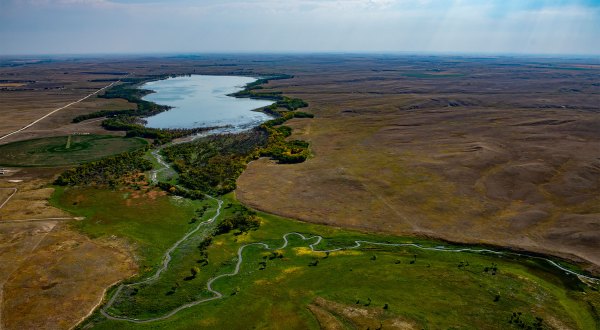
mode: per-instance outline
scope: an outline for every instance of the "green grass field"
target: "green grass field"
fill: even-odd
[[[66,136],[53,137],[14,142],[0,146],[0,166],[44,166],[48,167],[57,166],[72,165],[100,159],[107,156],[123,152],[136,150],[144,147],[148,144],[145,140],[138,138],[128,138],[106,135],[72,135]]]
[[[161,260],[163,255],[166,250],[192,228],[193,224],[189,221],[197,215],[196,211],[205,205],[209,207],[205,216],[210,216],[215,203],[210,201],[193,201],[185,199],[162,195],[156,190],[106,190],[91,188],[71,188],[57,187],[50,200],[51,204],[78,216],[84,216],[85,220],[72,223],[75,228],[93,238],[107,237],[113,235],[126,239],[134,248],[143,275],[154,270]]]
[[[598,288],[585,285],[572,276],[567,276],[543,261],[513,257],[467,253],[427,251],[411,247],[364,246],[359,249],[331,253],[311,252],[308,242],[291,235],[289,246],[281,251],[283,258],[272,258],[272,253],[259,246],[247,247],[243,253],[244,260],[239,274],[217,280],[212,287],[223,293],[224,298],[185,309],[165,320],[142,324],[108,320],[97,312],[82,325],[102,329],[196,329],[200,328],[245,329],[250,328],[319,329],[324,316],[317,319],[308,307],[321,297],[330,305],[319,308],[336,322],[347,328],[367,328],[367,324],[394,324],[401,321],[418,329],[520,329],[513,315],[517,315],[524,328],[541,329],[563,328],[584,329],[597,329],[599,324],[597,310],[600,306]],[[323,236],[324,240],[317,248],[328,248],[353,245],[355,240],[402,243],[413,242],[436,247],[441,242],[370,234],[300,222],[260,213],[262,223],[259,229],[242,235],[226,234],[216,236],[207,250],[209,264],[200,264],[201,255],[198,246],[209,229],[200,231],[174,251],[169,269],[154,283],[139,285],[123,291],[109,310],[110,314],[142,319],[161,316],[181,305],[211,295],[206,289],[206,281],[216,275],[231,272],[237,261],[236,252],[241,245],[253,242],[265,242],[274,248],[282,245],[282,235],[289,232]],[[161,261],[161,254],[175,241],[194,226],[189,220],[202,203],[209,203],[211,207],[205,212],[204,219],[214,215],[214,201],[193,203],[164,196],[151,200],[127,196],[121,191],[72,188],[56,192],[53,203],[76,214],[89,217],[75,226],[92,236],[115,235],[126,238],[136,246],[147,274]],[[226,196],[222,219],[239,206],[232,196]],[[192,267],[199,267],[199,273],[194,277],[189,276]],[[356,311],[357,318],[342,311]]]

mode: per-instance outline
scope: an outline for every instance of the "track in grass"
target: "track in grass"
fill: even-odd
[[[15,142],[0,146],[0,166],[45,166],[49,167],[56,166],[73,165],[100,159],[107,156],[124,152],[136,150],[144,147],[148,144],[145,140],[138,138],[128,138],[106,135],[71,135],[65,136],[43,138]]]

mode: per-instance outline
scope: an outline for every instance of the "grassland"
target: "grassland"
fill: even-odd
[[[204,303],[181,311],[168,319],[144,324],[108,320],[97,312],[83,325],[99,329],[130,328],[174,329],[223,328],[278,328],[295,329],[318,328],[328,321],[346,327],[361,327],[366,324],[383,324],[402,323],[416,329],[462,328],[469,329],[509,329],[517,326],[509,322],[514,312],[526,324],[532,326],[542,318],[542,329],[560,328],[595,329],[599,322],[596,310],[600,305],[599,288],[586,286],[575,277],[566,275],[542,261],[485,254],[428,251],[412,247],[387,247],[366,245],[359,249],[328,253],[312,252],[309,247],[315,240],[304,241],[296,236],[289,236],[290,246],[277,251],[283,255],[276,258],[272,251],[254,245],[244,249],[240,274],[216,281],[212,287],[224,294],[224,299]],[[143,319],[160,316],[185,303],[212,296],[206,289],[206,281],[219,274],[231,272],[237,261],[236,254],[241,245],[262,241],[273,247],[282,246],[282,235],[291,232],[324,236],[324,241],[317,248],[351,247],[355,240],[401,243],[419,243],[426,246],[439,246],[439,242],[392,236],[383,236],[300,222],[261,213],[261,228],[239,235],[233,233],[215,236],[207,249],[208,263],[198,263],[202,256],[198,246],[206,236],[207,231],[201,231],[175,251],[169,268],[156,282],[139,285],[124,291],[109,310],[112,315]],[[150,241],[164,247],[145,260],[146,269],[151,270],[150,260],[158,264],[160,253],[190,226],[184,219],[193,214],[189,213],[176,222],[169,222],[170,231],[165,231],[162,217],[149,215],[158,212],[166,213],[169,206],[163,203],[142,216],[123,217],[123,212],[141,212],[136,206],[129,210],[123,192],[75,189],[57,193],[55,202],[73,212],[90,216],[82,225],[82,231],[99,235],[123,235],[143,246]],[[223,219],[239,207],[233,196],[225,197]],[[119,221],[105,221],[102,210],[112,208],[111,216],[118,214]],[[194,266],[199,268],[198,274],[192,277],[190,271]],[[88,202],[80,200],[82,195],[90,196]],[[138,249],[147,254],[149,249]]]
[[[0,181],[0,187],[13,187],[18,189],[16,194],[0,210],[0,325],[3,329],[67,329],[81,321],[101,300],[107,287],[132,275],[137,271],[137,266],[128,247],[121,238],[111,237],[93,240],[70,227],[65,221],[26,221],[30,219],[63,218],[68,219],[73,216],[48,204],[48,199],[54,190],[47,184],[61,169],[31,167],[12,172],[8,179],[19,179],[14,182]]]
[[[144,148],[148,144],[145,140],[138,138],[126,138],[104,135],[70,135],[66,136],[44,138],[15,142],[0,146],[0,166],[56,166],[73,165],[100,159],[107,156],[123,152]]]
[[[1,308],[3,329],[68,329],[81,321],[100,301],[107,287],[136,273],[137,266],[123,241],[113,237],[100,240],[92,240],[88,237],[69,228],[67,224],[49,221],[5,224],[0,224],[0,254],[2,263],[0,281],[3,293]]]
[[[164,192],[150,188],[138,190],[131,189],[117,190],[108,190],[89,188],[67,188],[57,187],[55,192],[51,198],[51,204],[78,216],[86,217],[85,220],[73,223],[74,228],[93,238],[109,237],[115,235],[128,241],[138,257],[138,262],[142,275],[153,270],[161,259],[163,253],[192,227],[190,220],[196,216],[196,211],[211,201],[194,201],[168,196]]]
[[[186,74],[191,73],[257,75],[280,72],[294,74],[294,79],[269,82],[260,92],[279,93],[307,100],[316,119],[308,121],[290,120],[294,138],[310,141],[311,159],[295,166],[277,165],[265,159],[252,162],[238,182],[237,197],[246,205],[294,219],[396,235],[424,235],[462,242],[491,244],[565,256],[599,272],[598,187],[598,84],[594,83],[599,66],[577,71],[574,66],[590,64],[586,60],[524,59],[500,58],[482,60],[457,57],[331,56],[235,56],[102,60],[95,59],[34,64],[15,68],[0,68],[0,77],[29,82],[0,91],[1,131],[12,131],[53,108],[60,107],[106,84],[90,78],[115,78],[90,74],[110,70],[123,75],[135,67],[136,75]],[[471,254],[453,255],[401,248],[356,250],[327,256],[309,251],[308,243],[295,239],[282,257],[264,261],[261,247],[246,248],[240,275],[215,281],[215,288],[230,296],[185,310],[167,320],[143,325],[109,321],[96,313],[86,324],[102,328],[316,328],[375,328],[400,323],[407,328],[512,328],[516,317],[535,328],[535,317],[543,318],[543,328],[598,328],[598,292],[537,262]],[[165,248],[194,225],[188,223],[195,207],[171,219],[162,209],[173,211],[173,199],[145,189],[106,192],[92,189],[58,191],[53,203],[76,214],[94,217],[72,226],[95,238],[94,243],[113,239],[129,243],[142,266],[140,278],[155,269]],[[88,297],[98,297],[99,275],[76,277],[80,260],[115,260],[113,265],[102,264],[113,279],[129,275],[133,269],[107,252],[78,249],[84,239],[58,235],[51,243],[52,255],[42,249],[7,282],[9,298],[24,297],[2,311],[14,317],[7,329],[36,328],[52,317],[71,319],[59,325],[67,329],[75,320],[70,314],[79,293],[95,283]],[[110,310],[118,315],[156,316],[179,303],[205,296],[201,282],[213,274],[231,271],[237,248],[246,242],[263,241],[281,244],[281,234],[291,230],[324,235],[332,246],[351,244],[353,240],[416,241],[408,238],[363,233],[300,223],[262,214],[263,226],[247,235],[221,235],[208,248],[209,262],[194,279],[185,281],[200,252],[193,244],[174,253],[177,260],[163,281],[137,291],[138,298],[125,296]],[[10,139],[100,131],[99,121],[92,120],[71,125],[74,116],[102,110],[134,109],[135,105],[119,99],[91,98]],[[30,210],[21,206],[37,197],[17,194],[1,215],[12,218]],[[27,237],[27,230],[16,230],[0,238],[5,256],[17,255],[13,237]],[[36,178],[31,168],[18,173],[18,179]],[[61,284],[48,289],[58,273]],[[489,271],[493,261],[499,271],[494,276]],[[90,304],[81,304],[79,313],[89,311]],[[173,295],[165,296],[178,281],[179,286]],[[25,318],[36,318],[38,323],[22,323]],[[78,191],[82,193],[83,207],[78,204]],[[64,294],[68,286],[78,287],[69,294]],[[83,272],[94,272],[92,263]],[[42,296],[42,307],[33,307]],[[63,257],[64,250],[77,252]],[[11,258],[1,260],[10,266]],[[38,190],[50,190],[42,184]]]

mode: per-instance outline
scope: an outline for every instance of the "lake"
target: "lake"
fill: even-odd
[[[271,105],[272,101],[259,100],[232,97],[227,95],[244,89],[245,85],[258,80],[250,77],[232,76],[193,75],[172,78],[144,83],[141,88],[156,91],[147,95],[142,99],[174,108],[150,117],[145,118],[147,127],[156,128],[189,128],[232,125],[225,131],[234,132],[251,128],[272,118],[264,113],[253,110]]]

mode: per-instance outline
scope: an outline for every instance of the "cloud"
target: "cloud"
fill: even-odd
[[[300,0],[169,0],[0,0],[0,53],[107,52],[300,51],[383,51],[553,53],[600,53],[597,37],[600,33],[600,1],[522,0]]]

